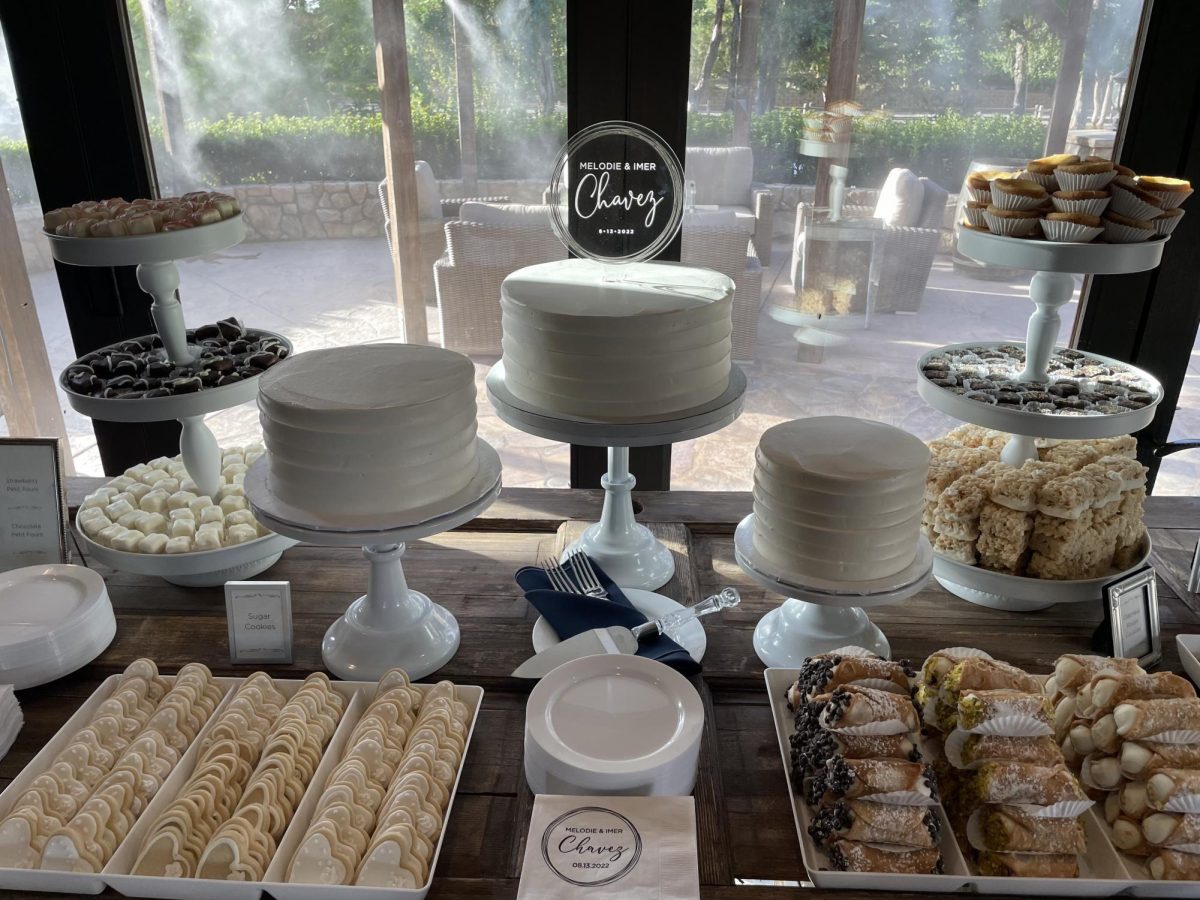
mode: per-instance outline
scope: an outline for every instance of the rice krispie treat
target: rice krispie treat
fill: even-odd
[[[990,489],[990,480],[983,476],[972,474],[961,477],[942,492],[935,510],[934,528],[937,533],[960,540],[974,540],[979,536],[978,523],[979,515]]]
[[[927,476],[924,496],[926,500],[936,502],[943,492],[952,484],[960,478],[969,473],[968,467],[953,459],[936,457],[931,460]]]
[[[974,472],[987,463],[999,459],[999,451],[984,447],[969,448],[965,447],[960,447],[949,451],[944,455],[948,458],[960,462],[970,471]]]
[[[952,560],[969,565],[975,565],[977,561],[976,556],[976,542],[972,540],[959,540],[939,533],[934,540],[933,544],[935,552]]]
[[[1011,469],[1001,472],[996,478],[991,491],[991,501],[1014,510],[1025,512],[1034,512],[1037,508],[1037,495],[1040,488],[1053,478],[1067,474],[1068,470],[1062,464],[1033,460],[1029,460],[1019,469]]]
[[[986,568],[1015,573],[1020,571],[1027,555],[1029,538],[1033,528],[1034,518],[1032,514],[1007,508],[989,500],[983,506],[980,517],[980,536],[976,544],[981,564]]]
[[[1088,508],[1076,519],[1060,518],[1039,513],[1035,515],[1033,527],[1029,542],[1031,549],[1042,555],[1059,561],[1074,555],[1078,555],[1084,536],[1090,533],[1093,527],[1093,512]]]
[[[1086,479],[1091,483],[1094,494],[1091,507],[1096,508],[1104,507],[1120,500],[1123,482],[1120,476],[1106,467],[1093,462],[1083,467],[1076,473],[1076,477]]]
[[[992,437],[999,434],[1003,435],[1007,440],[1007,435],[974,424],[964,424],[953,429],[946,435],[946,439],[954,441],[965,447],[971,447],[990,446]]]
[[[1122,491],[1130,491],[1145,487],[1147,480],[1148,469],[1135,459],[1115,454],[1102,457],[1096,464],[1115,474],[1122,480]]]
[[[1091,442],[1101,456],[1120,456],[1136,460],[1137,440],[1131,435],[1123,435],[1114,438],[1100,439]]]
[[[1069,441],[1047,448],[1043,460],[1060,463],[1073,471],[1098,460],[1102,454],[1097,448],[1089,442],[1083,442]]]

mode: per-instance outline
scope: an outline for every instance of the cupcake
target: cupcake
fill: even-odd
[[[1080,158],[1073,154],[1057,154],[1038,159],[1032,160],[1026,166],[1024,177],[1041,185],[1049,191],[1054,191],[1059,187],[1054,172],[1059,165],[1078,163]]]
[[[1085,190],[1098,190],[1108,185],[1117,174],[1112,162],[1105,160],[1096,160],[1062,165],[1056,168],[1055,175],[1061,189],[1068,191]]]
[[[1094,216],[1100,216],[1110,204],[1110,195],[1101,189],[1100,191],[1057,191],[1050,198],[1055,211],[1062,212],[1082,213]]]
[[[984,218],[990,231],[995,234],[1012,237],[1028,237],[1036,235],[1040,224],[1041,212],[1037,210],[1023,210],[1005,209],[992,205],[987,208],[984,213]]]
[[[992,205],[1005,210],[1031,210],[1040,206],[1049,198],[1045,188],[1036,182],[1025,179],[995,179],[991,182],[992,192]]]
[[[1113,185],[1112,193],[1111,211],[1115,212],[1132,219],[1147,221],[1151,220],[1161,215],[1162,209],[1160,201],[1151,193],[1137,186]]]
[[[969,199],[973,201],[986,203],[990,202],[990,181],[997,173],[986,171],[971,172],[966,178],[966,188]]]
[[[1042,230],[1047,240],[1058,242],[1088,243],[1100,236],[1104,230],[1101,220],[1098,216],[1075,212],[1052,212],[1045,216],[1041,224]]]
[[[1114,167],[1117,173],[1118,177],[1136,178],[1136,174],[1135,171],[1128,167],[1114,162]]]
[[[1137,179],[1138,187],[1155,197],[1163,208],[1175,208],[1181,205],[1192,192],[1191,184],[1186,180],[1163,176],[1143,176]]]
[[[1105,240],[1111,243],[1132,243],[1144,241],[1155,235],[1155,230],[1152,221],[1134,219],[1115,212],[1109,211],[1102,219]]]
[[[1160,235],[1169,235],[1174,229],[1185,212],[1179,208],[1170,208],[1162,211],[1159,217],[1150,221],[1156,233]]]
[[[984,218],[984,213],[989,203],[978,201],[968,201],[964,208],[964,214],[966,222],[971,226],[977,228],[987,228]]]

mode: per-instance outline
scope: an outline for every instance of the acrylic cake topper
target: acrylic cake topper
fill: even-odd
[[[608,263],[641,262],[655,257],[678,233],[683,217],[683,172],[677,157],[663,139],[645,127],[626,121],[609,121],[593,125],[577,133],[559,154],[549,190],[551,224],[557,236],[575,256]]]

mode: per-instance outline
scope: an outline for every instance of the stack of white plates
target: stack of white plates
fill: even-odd
[[[636,656],[607,654],[580,658],[559,666],[538,682],[528,700],[525,733],[525,773],[534,793],[582,795],[690,795],[695,782],[704,718],[703,704],[696,690],[682,675],[662,663]]]
[[[19,705],[16,699],[13,686],[8,684],[0,684],[0,760],[4,757],[14,742],[23,725],[23,716]]]
[[[110,644],[116,632],[115,618],[103,579],[89,568],[67,565],[45,565],[21,568],[0,574],[0,684],[9,684],[19,690],[53,681],[91,662]]]

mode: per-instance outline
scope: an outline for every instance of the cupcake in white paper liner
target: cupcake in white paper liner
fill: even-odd
[[[1112,201],[1109,196],[1095,198],[1077,199],[1066,199],[1061,197],[1056,193],[1051,196],[1051,202],[1055,210],[1059,212],[1079,213],[1098,216],[1102,215]]]
[[[989,846],[987,842],[982,819],[986,812],[985,808],[979,807],[972,812],[966,824],[966,833],[967,841],[973,849],[983,852],[997,852],[1006,853],[1015,852]],[[1044,851],[1029,849],[1014,851],[1020,854],[1033,856],[1042,855],[1060,855],[1059,851],[1053,850]],[[1075,819],[1077,816],[1053,817]],[[1036,816],[1040,818],[1047,818],[1042,816]]]
[[[1103,189],[1116,177],[1117,173],[1115,169],[1103,172],[1091,173],[1082,173],[1065,171],[1063,166],[1054,171],[1060,189],[1064,191],[1099,190]]]
[[[993,181],[993,188],[991,194],[991,205],[1005,210],[1031,210],[1036,209],[1046,202],[1047,197],[1045,192],[1037,194],[1018,193],[1011,190],[1007,191],[997,186],[997,182],[1014,181],[1010,179]]]
[[[1045,239],[1056,242],[1090,243],[1100,236],[1104,231],[1103,226],[1091,226],[1076,222],[1066,220],[1043,218],[1040,223]]]
[[[1035,215],[1026,217],[1006,216],[998,215],[993,210],[993,206],[984,211],[984,219],[989,230],[994,234],[1011,237],[1029,237],[1038,233],[1040,226],[1040,219]]]
[[[1133,193],[1137,188],[1131,189],[1121,186],[1114,186],[1112,192],[1111,209],[1119,214],[1133,219],[1149,221],[1161,215],[1162,207],[1149,202]]]
[[[1143,176],[1137,180],[1138,187],[1152,195],[1159,201],[1164,209],[1171,209],[1179,207],[1193,192],[1189,183],[1181,179],[1150,176]],[[1160,188],[1165,184],[1170,185],[1174,190],[1164,190]]]
[[[1149,222],[1145,222],[1145,227],[1128,225],[1111,219],[1108,215],[1102,219],[1104,231],[1104,240],[1111,243],[1132,243],[1141,242],[1155,236],[1155,230]]]
[[[1043,173],[1024,171],[1018,176],[1024,180],[1032,181],[1040,185],[1050,193],[1058,189],[1058,183],[1054,173]]]
[[[968,204],[964,208],[964,215],[966,223],[975,228],[983,228],[987,227],[984,215],[987,207],[981,206],[972,206]]]
[[[1160,191],[1146,190],[1152,195],[1161,203],[1163,209],[1172,209],[1177,208],[1192,194],[1191,190],[1184,192]]]
[[[1163,214],[1151,221],[1156,233],[1160,235],[1170,235],[1183,217],[1184,211],[1169,209],[1164,211]]]
[[[1088,799],[1066,800],[1047,805],[1027,804],[1012,804],[1032,816],[1042,818],[1075,818],[1086,813],[1088,809],[1095,805],[1093,800]]]
[[[1128,779],[1121,770],[1119,757],[1102,754],[1090,754],[1084,758],[1080,772],[1080,780],[1085,786],[1095,790],[1106,791],[1116,790]]]
[[[979,189],[968,186],[967,189],[968,198],[973,201],[986,203],[990,203],[992,195],[990,190]]]

